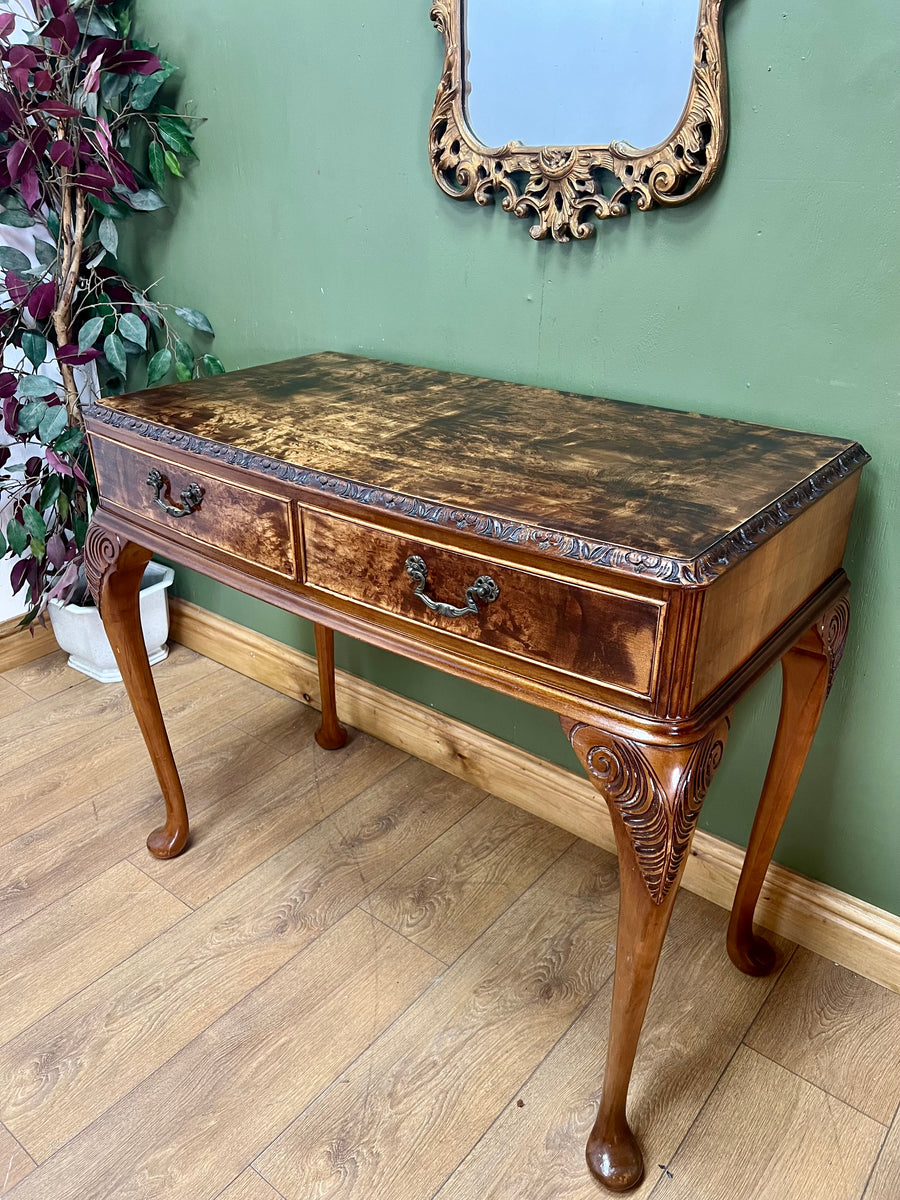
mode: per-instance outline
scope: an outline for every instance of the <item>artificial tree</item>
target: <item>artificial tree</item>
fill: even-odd
[[[0,13],[0,226],[33,233],[34,254],[0,244],[0,333],[3,355],[0,388],[3,427],[9,440],[28,446],[26,462],[11,462],[10,445],[0,445],[0,503],[9,514],[0,533],[0,555],[16,559],[10,575],[13,592],[25,591],[25,625],[41,615],[50,599],[84,602],[82,560],[84,541],[97,495],[80,406],[85,391],[107,395],[124,390],[128,378],[155,385],[171,374],[181,380],[224,371],[219,359],[196,349],[172,327],[172,313],[189,328],[212,335],[209,319],[195,309],[167,306],[125,277],[118,261],[118,225],[126,219],[164,207],[163,191],[171,178],[183,178],[182,165],[194,156],[192,118],[159,102],[160,89],[176,69],[152,47],[131,36],[134,0],[21,0],[22,13]]]

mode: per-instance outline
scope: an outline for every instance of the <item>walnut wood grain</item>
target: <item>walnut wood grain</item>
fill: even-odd
[[[135,543],[123,540],[104,529],[101,521],[95,518],[89,529],[85,547],[85,570],[92,596],[99,611],[162,790],[166,811],[165,824],[149,833],[147,847],[158,858],[174,857],[184,849],[189,835],[189,823],[184,796],[155,688],[141,627],[138,596],[144,570],[151,553]]]
[[[334,750],[341,748],[347,742],[347,731],[338,721],[336,709],[334,666],[334,637],[333,630],[319,623],[314,623],[314,631],[321,702],[321,724],[315,735],[316,740],[323,749]]]
[[[177,853],[188,833],[183,800],[137,632],[135,564],[152,549],[316,623],[324,746],[338,746],[344,737],[334,709],[333,629],[559,713],[589,777],[611,807],[620,860],[621,894],[617,971],[606,1078],[587,1157],[592,1170],[612,1188],[633,1187],[642,1172],[641,1153],[625,1118],[626,1093],[657,960],[704,795],[722,754],[730,713],[739,697],[778,659],[808,653],[809,628],[840,608],[848,585],[840,564],[865,451],[854,442],[326,353],[207,380],[109,399],[86,413],[100,481],[101,505],[88,553],[88,570],[119,651],[168,806],[162,850]],[[771,832],[783,816],[814,730],[801,697],[799,716],[784,712],[775,754],[782,782],[767,789],[761,821]],[[141,476],[148,462],[164,464],[173,497],[192,479],[202,488],[199,506],[187,518],[162,514]],[[739,905],[745,960],[760,872],[769,855],[768,833],[754,842]],[[840,654],[836,639],[831,653],[820,646],[811,695],[827,688]]]
[[[781,710],[772,754],[736,893],[728,935],[728,953],[737,966],[749,974],[767,974],[775,966],[775,954],[770,944],[753,933],[753,915],[771,858],[798,783],[845,645],[850,615],[849,598],[845,593],[825,612],[808,632],[782,659],[783,684]]]
[[[166,528],[170,534],[216,547],[248,563],[264,567],[290,578],[296,574],[289,504],[283,499],[266,494],[260,487],[248,488],[236,480],[226,483],[193,467],[189,470],[160,456],[130,449],[104,438],[94,437],[91,445],[102,496],[143,519]],[[162,498],[177,509],[183,505],[179,497],[183,490],[193,484],[199,486],[202,498],[198,508],[187,516],[177,517],[166,513],[155,501],[153,488],[148,485],[148,474],[155,468],[168,484]]]
[[[303,520],[305,581],[313,587],[397,614],[431,630],[464,639],[468,646],[483,643],[517,658],[540,662],[581,678],[649,697],[654,679],[664,606],[612,591],[577,587],[568,582],[512,570],[489,559],[466,556],[360,524],[307,510]],[[451,619],[431,612],[416,594],[404,564],[410,556],[420,557],[427,567],[429,593],[462,607],[467,588],[479,577],[488,576],[500,588],[496,601],[479,604],[479,612]]]
[[[678,885],[702,803],[723,754],[730,721],[723,717],[694,743],[684,746],[647,745],[563,718],[563,727],[590,779],[606,801],[612,817],[619,858],[620,897],[615,976],[606,1069],[598,1113],[586,1147],[587,1164],[595,1176],[611,1190],[625,1191],[639,1184],[644,1174],[643,1156],[626,1118],[626,1099],[640,1033]]]
[[[326,494],[352,497],[363,505],[415,515],[441,526],[466,528],[487,539],[527,544],[536,552],[593,561],[612,570],[690,584],[711,580],[798,515],[824,492],[869,459],[858,443],[691,413],[583,396],[336,353],[324,353],[198,381],[108,398],[88,411],[89,425],[95,432],[136,431],[147,442],[178,446],[216,461],[294,481]]]

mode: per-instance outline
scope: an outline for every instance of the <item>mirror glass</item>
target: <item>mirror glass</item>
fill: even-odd
[[[666,140],[678,123],[689,92],[693,69],[693,44],[698,22],[698,0],[465,0],[465,18],[467,103],[470,128],[484,146],[497,147],[514,140],[528,146],[606,145],[622,140],[642,150]]]

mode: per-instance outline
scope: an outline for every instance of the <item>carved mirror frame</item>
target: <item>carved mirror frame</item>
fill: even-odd
[[[649,149],[638,149],[621,140],[604,145],[526,146],[513,140],[498,148],[484,147],[469,126],[464,68],[466,57],[464,0],[433,0],[430,17],[445,39],[446,54],[431,121],[429,139],[432,170],[439,187],[452,198],[492,204],[494,193],[502,193],[502,208],[518,217],[537,219],[528,232],[538,241],[550,235],[558,242],[589,238],[596,228],[590,217],[601,219],[626,216],[632,199],[640,210],[681,205],[697,196],[709,185],[721,164],[727,140],[727,85],[721,16],[724,0],[699,0],[698,25],[694,40],[694,65],[687,102],[670,138]],[[603,173],[613,176],[615,181],[604,190]]]

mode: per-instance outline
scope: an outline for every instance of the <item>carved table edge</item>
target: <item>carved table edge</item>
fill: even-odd
[[[707,585],[797,517],[812,504],[871,460],[861,444],[855,442],[803,481],[692,559],[681,559],[581,537],[364,484],[354,480],[303,467],[151,422],[96,403],[85,407],[85,418],[139,437],[228,465],[255,472],[369,507],[502,542],[519,545],[555,558],[574,560],[625,575],[649,577],[659,583],[690,588]]]

